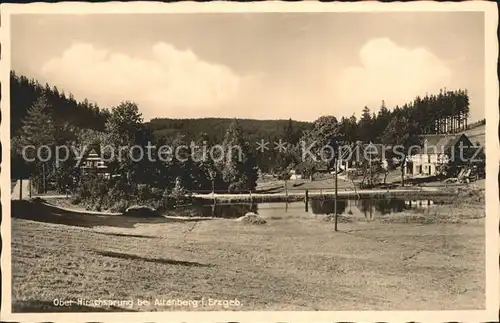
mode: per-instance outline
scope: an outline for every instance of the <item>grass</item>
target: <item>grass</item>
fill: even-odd
[[[413,223],[424,224],[447,223],[460,223],[465,224],[470,223],[470,220],[479,219],[483,219],[485,216],[485,210],[473,205],[462,205],[458,206],[454,205],[438,205],[427,208],[419,209],[412,209],[405,212],[384,216],[378,219],[384,223]]]
[[[44,210],[13,204],[12,225],[12,289],[13,311],[112,311],[118,308],[91,308],[84,306],[56,307],[51,304],[55,298],[74,300],[79,299],[151,300],[151,304],[140,307],[136,304],[124,310],[156,311],[171,310],[425,310],[479,309],[485,307],[484,219],[469,220],[472,210],[461,207],[463,220],[459,223],[384,223],[383,218],[368,222],[340,222],[338,232],[333,232],[331,222],[325,221],[325,216],[313,216],[300,210],[276,213],[266,218],[267,224],[253,226],[234,220],[215,219],[203,221],[193,221],[126,218],[122,216],[90,216],[48,208]],[[154,305],[154,299],[198,300],[203,297],[224,300],[238,300],[242,306],[221,306],[191,307]],[[439,214],[453,212],[454,205],[442,205]]]

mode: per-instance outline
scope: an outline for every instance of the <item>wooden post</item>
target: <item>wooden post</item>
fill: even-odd
[[[304,199],[305,205],[305,212],[308,212],[309,195],[308,189],[306,189],[305,192],[305,201]]]
[[[29,197],[31,200],[32,196],[32,181],[30,176],[29,178]]]
[[[43,193],[46,193],[46,184],[45,169],[45,165],[46,164],[42,163],[42,167],[43,181]]]
[[[335,220],[334,229],[336,231],[338,231],[338,216],[337,207],[338,189],[338,163],[336,160],[335,167],[335,194],[334,207],[334,211],[335,215],[334,216]]]
[[[20,179],[20,183],[19,194],[19,199],[22,200],[22,189],[23,181],[24,180]]]
[[[374,220],[373,219],[373,201],[371,197],[369,201],[370,215],[370,221]]]
[[[371,154],[369,157],[369,184],[371,190],[373,184],[372,181],[372,165]],[[370,143],[371,145],[371,142]]]

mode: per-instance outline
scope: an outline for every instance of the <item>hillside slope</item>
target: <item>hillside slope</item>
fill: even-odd
[[[478,126],[467,130],[464,132],[474,144],[478,143],[482,146],[485,146],[485,125],[478,125]]]
[[[218,143],[222,142],[225,134],[230,125],[235,119],[227,118],[214,118],[182,119],[156,118],[151,120],[148,124],[156,136],[163,137],[173,137],[178,134],[184,134],[187,140],[194,140],[204,133],[210,138]],[[294,140],[298,140],[303,130],[311,128],[313,123],[299,121],[279,120],[265,120],[243,119],[238,119],[237,121],[246,139],[253,144],[257,141],[263,140],[270,141],[280,138],[285,139],[285,134],[287,126],[291,122]]]

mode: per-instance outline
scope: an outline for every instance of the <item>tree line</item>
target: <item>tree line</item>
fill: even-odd
[[[50,105],[55,125],[61,127],[66,124],[81,128],[87,128],[99,130],[103,130],[109,111],[101,108],[95,103],[91,103],[86,99],[80,102],[76,101],[72,93],[66,93],[54,86],[48,84],[42,85],[37,80],[21,75],[17,75],[14,70],[10,72],[10,97],[11,101],[10,126],[12,135],[16,135],[22,126],[22,120],[27,116],[29,108],[34,104],[37,99],[44,95],[48,105]]]
[[[238,125],[243,135],[256,159],[256,163],[262,172],[273,172],[277,165],[278,153],[273,149],[275,145],[280,139],[289,143],[296,144],[300,138],[304,130],[308,130],[312,127],[312,123],[303,121],[287,120],[268,120],[238,119]],[[182,119],[156,118],[147,123],[148,127],[152,130],[154,137],[161,138],[174,138],[179,135],[182,135],[186,141],[195,141],[202,136],[213,144],[222,143],[225,137],[227,128],[235,121],[230,118],[216,118]],[[262,141],[268,143],[268,149],[264,150],[258,150],[258,144]]]
[[[422,97],[418,96],[413,100],[401,106],[388,108],[383,100],[377,113],[373,112],[369,107],[365,106],[359,118],[354,114],[348,117],[343,116],[339,119],[334,116],[323,116],[330,120],[330,127],[342,134],[342,141],[347,143],[364,142],[381,143],[388,140],[386,130],[392,121],[392,127],[405,122],[410,122],[412,131],[419,135],[426,134],[452,133],[462,131],[468,128],[467,121],[470,109],[467,91],[459,89],[454,91],[440,90],[439,94],[433,94]],[[270,143],[269,147],[274,147],[274,143],[282,140],[292,146],[296,146],[300,140],[310,138],[310,134],[322,130],[314,130],[317,124],[322,122],[321,117],[313,122],[300,122],[291,120],[239,120],[242,130],[254,149],[258,148],[257,142],[263,140]],[[214,141],[222,141],[225,129],[232,119],[213,118],[197,119],[173,119],[157,118],[148,123],[156,137],[170,137],[179,133],[183,134],[190,140],[196,137],[201,131]],[[258,167],[264,172],[276,172],[283,168],[280,153],[271,149],[263,152],[256,152]]]
[[[138,106],[133,102],[125,101],[104,112],[98,111],[105,116],[103,126],[97,125],[90,118],[87,126],[81,120],[61,117],[60,110],[65,104],[72,105],[74,101],[54,98],[54,89],[46,86],[28,107],[11,139],[12,178],[31,178],[37,192],[45,192],[52,184],[61,192],[72,191],[79,203],[83,203],[93,209],[117,209],[122,211],[133,201],[148,201],[152,203],[163,201],[165,197],[178,203],[183,200],[185,193],[196,191],[209,192],[213,190],[232,192],[254,191],[259,173],[255,158],[237,120],[233,120],[226,130],[222,142],[213,143],[206,134],[200,134],[195,140],[187,140],[185,136],[179,133],[172,136],[154,136],[152,129],[144,122]],[[76,151],[72,149],[85,148],[87,153],[92,149],[97,151],[107,162],[107,172],[112,176],[109,180],[97,174],[84,174],[80,171],[78,157],[82,151]],[[221,145],[223,153],[230,151],[233,147],[239,147],[239,153],[215,160],[207,154],[193,158],[201,152],[192,150],[191,141],[201,146]],[[140,157],[132,147],[145,149],[149,146],[153,147],[153,155],[157,155],[159,147],[167,146],[176,151],[178,147],[182,147],[181,153],[169,158],[152,160],[144,156]],[[62,146],[71,148],[64,151],[67,155],[59,155],[59,159],[54,159],[57,149]],[[76,103],[76,109],[83,109],[82,116],[87,113],[85,104]],[[39,89],[34,82],[28,82],[34,89]],[[101,115],[94,114],[95,120],[100,120]],[[10,109],[16,110],[18,106],[13,104]],[[35,149],[25,150],[27,146]],[[102,146],[108,149],[101,151]],[[13,95],[17,95],[13,88]]]
[[[187,157],[197,153],[189,149],[191,142],[209,147],[219,145],[226,148],[226,152],[235,146],[241,147],[241,155],[218,161],[207,158],[197,159],[187,158],[165,161],[135,160],[132,153],[121,159],[109,159],[107,170],[116,177],[107,187],[120,187],[119,192],[126,190],[137,192],[137,185],[145,185],[168,195],[174,192],[195,191],[222,191],[235,192],[255,190],[258,172],[274,174],[283,179],[292,167],[307,175],[311,175],[320,168],[331,168],[334,162],[319,163],[313,160],[301,160],[300,155],[301,144],[316,142],[318,146],[375,142],[406,147],[420,143],[422,134],[461,130],[466,126],[461,118],[467,118],[469,113],[469,100],[466,90],[442,91],[438,94],[419,97],[404,105],[388,108],[383,101],[377,114],[365,106],[359,119],[354,114],[349,117],[322,116],[313,122],[301,122],[290,120],[261,120],[216,118],[194,119],[154,119],[149,122],[144,122],[138,106],[134,102],[124,101],[116,106],[103,109],[87,100],[77,102],[73,97],[47,84],[43,86],[36,81],[11,72],[11,90],[12,178],[18,178],[30,174],[39,190],[46,190],[47,180],[57,183],[59,190],[70,188],[77,191],[82,181],[74,155],[63,163],[52,161],[28,163],[21,158],[22,147],[47,145],[53,149],[58,145],[97,147],[107,146],[114,147],[137,146],[144,147],[151,143],[156,147],[167,145],[173,148],[187,146],[182,153]],[[269,149],[258,151],[256,143],[262,140],[269,143]],[[280,140],[286,143],[284,152],[274,148],[274,143]],[[318,156],[323,152],[313,149],[312,154]]]
[[[297,162],[297,145],[290,147],[290,151],[294,151],[291,164],[285,161],[282,165],[281,170],[287,172],[287,168],[296,167],[305,175],[311,177],[320,168],[331,169],[337,158],[330,160],[321,157],[325,152],[321,147],[332,147],[335,151],[340,145],[353,147],[372,143],[395,147],[399,147],[400,154],[391,155],[390,151],[386,153],[386,164],[382,167],[380,158],[377,163],[361,159],[358,166],[362,172],[360,176],[374,182],[374,178],[367,178],[385,172],[384,183],[389,171],[397,165],[401,168],[401,183],[404,184],[404,170],[408,162],[409,148],[415,146],[421,146],[423,142],[423,135],[430,134],[457,133],[468,129],[467,121],[469,114],[469,98],[466,90],[459,89],[454,91],[441,90],[439,94],[435,95],[418,96],[412,101],[401,106],[396,106],[389,110],[384,101],[382,101],[379,111],[375,113],[365,106],[359,119],[353,114],[349,117],[342,116],[339,121],[336,116],[322,116],[315,121],[312,128],[305,131],[300,141],[307,144],[316,143],[318,148],[314,151],[311,159]],[[479,120],[476,124],[484,124],[486,120]],[[398,157],[397,164],[393,157]]]

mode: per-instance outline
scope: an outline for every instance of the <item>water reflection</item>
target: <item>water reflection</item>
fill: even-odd
[[[413,208],[421,208],[433,205],[433,200],[408,200],[408,201],[401,199],[367,199],[351,200],[341,199],[337,201],[337,208],[338,214],[349,216],[362,216],[369,220],[373,219],[375,215],[385,215],[404,211],[405,210]],[[310,203],[313,214],[335,214],[334,201],[326,200],[311,200]]]
[[[180,215],[225,218],[237,218],[242,216],[249,212],[260,214],[272,215],[277,214],[285,214],[291,212],[318,215],[330,215],[335,213],[335,200],[310,199],[308,209],[303,202],[281,203],[265,203],[243,204],[212,204],[188,206],[177,210]],[[429,200],[378,199],[359,199],[357,200],[337,199],[337,213],[343,215],[357,217],[363,217],[368,220],[372,220],[378,215],[386,215],[401,212],[408,209],[428,207],[433,205],[433,201]]]
[[[311,208],[313,214],[334,214],[335,210],[335,201],[333,200],[322,200],[316,199],[318,200],[310,200],[310,210]],[[347,207],[347,201],[349,201],[344,199],[341,199],[337,200],[337,210],[338,214],[343,214],[345,211]]]
[[[179,208],[176,211],[179,215],[211,217],[224,218],[237,218],[242,216],[249,212],[258,213],[258,209],[257,204],[212,204],[210,205],[195,205]]]

